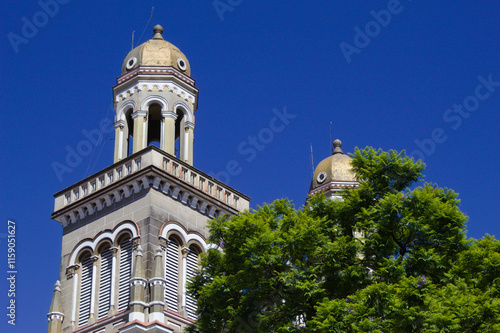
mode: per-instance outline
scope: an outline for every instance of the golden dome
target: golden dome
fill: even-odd
[[[121,73],[123,74],[139,66],[158,66],[173,67],[177,69],[181,72],[189,76],[191,74],[189,62],[185,55],[174,45],[164,40],[162,36],[163,29],[160,25],[156,25],[153,29],[154,34],[153,38],[140,45],[129,52],[123,63]]]
[[[310,194],[338,189],[345,186],[352,186],[358,183],[355,173],[352,170],[352,166],[351,164],[352,158],[344,154],[341,148],[342,144],[340,140],[335,140],[333,144],[335,148],[333,154],[319,163],[315,170],[310,187]]]

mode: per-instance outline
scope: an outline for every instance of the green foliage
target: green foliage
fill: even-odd
[[[320,195],[309,198],[307,206],[297,210],[286,200],[278,200],[273,203],[228,219],[223,217],[209,221],[210,240],[219,249],[211,249],[202,260],[202,269],[190,285],[190,293],[198,299],[199,320],[189,328],[189,332],[438,332],[500,332],[500,242],[487,235],[483,239],[467,241],[465,235],[466,216],[460,211],[458,196],[455,192],[429,184],[415,186],[422,178],[423,164],[394,151],[385,152],[368,148],[353,153],[353,169],[361,180],[360,187],[343,191],[343,200],[329,200]]]

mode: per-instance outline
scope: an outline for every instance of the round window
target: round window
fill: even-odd
[[[327,176],[325,172],[322,172],[318,174],[317,178],[317,182],[320,183],[324,182],[326,180],[326,176]]]
[[[127,70],[129,70],[133,68],[136,64],[137,63],[137,59],[135,57],[131,57],[127,62],[126,66]]]
[[[185,61],[181,58],[178,58],[177,61],[178,67],[183,71],[185,71],[187,69],[187,65]]]

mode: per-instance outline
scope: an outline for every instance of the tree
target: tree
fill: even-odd
[[[458,195],[451,190],[440,188],[432,184],[415,185],[422,180],[424,165],[409,158],[402,152],[374,150],[367,148],[353,153],[352,168],[361,181],[360,187],[343,191],[343,200],[329,200],[320,195],[309,198],[307,205],[297,211],[288,200],[278,200],[253,212],[246,212],[230,218],[222,217],[209,222],[210,242],[218,245],[218,249],[210,249],[203,258],[200,272],[191,283],[190,292],[198,301],[199,320],[188,328],[189,332],[455,332],[500,332],[500,243],[489,235],[480,240],[466,240],[464,228],[467,218],[459,209]]]

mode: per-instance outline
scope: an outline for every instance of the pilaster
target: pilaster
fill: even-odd
[[[146,300],[146,293],[147,281],[145,277],[143,263],[143,253],[142,248],[140,245],[134,250],[135,252],[133,267],[132,277],[130,280],[130,290],[131,294],[130,301],[130,306],[129,321],[140,320],[138,321],[145,322],[145,314],[144,312],[147,305]]]
[[[166,279],[163,277],[165,269],[164,264],[165,262],[162,253],[165,253],[165,248],[161,246],[158,246],[154,259],[154,263],[153,276],[149,281],[151,293],[149,322],[157,320],[163,323],[165,319],[164,313],[165,307],[165,291]]]

